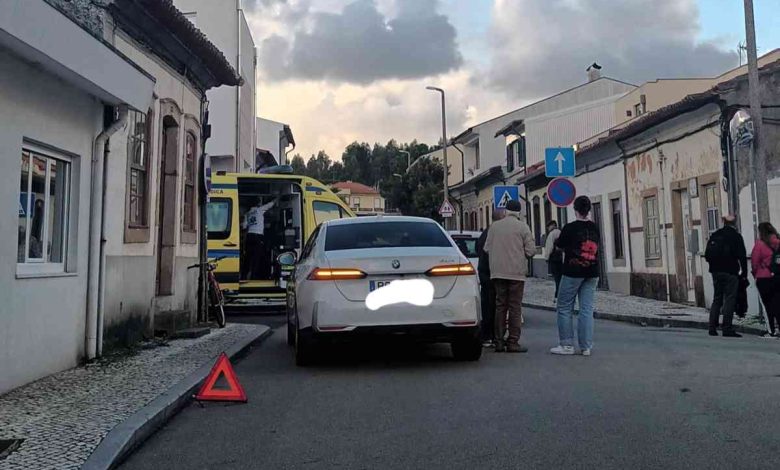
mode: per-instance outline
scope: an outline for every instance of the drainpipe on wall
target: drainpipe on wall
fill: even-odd
[[[201,121],[199,170],[198,196],[199,210],[199,246],[198,252],[200,265],[198,271],[198,308],[197,317],[199,322],[208,322],[208,316],[207,297],[206,295],[208,290],[206,264],[208,260],[207,215],[208,192],[205,186],[205,163],[207,158],[211,158],[206,154],[206,142],[210,138],[211,130],[208,108],[209,104],[205,89],[201,93],[200,117]]]
[[[88,270],[87,305],[85,352],[88,361],[97,357],[102,353],[102,334],[103,314],[102,310],[104,263],[103,257],[104,235],[104,224],[103,220],[105,187],[105,161],[108,139],[127,123],[128,109],[125,104],[118,108],[118,118],[97,136],[94,142],[91,166],[90,210],[89,227]]]
[[[664,168],[664,164],[666,159],[660,146],[658,148],[659,164],[661,179],[661,194],[662,194],[660,207],[661,211],[662,225],[664,237],[664,244],[666,272],[666,299],[667,303],[671,302],[670,295],[670,284],[671,276],[670,272],[669,255],[668,233],[666,217],[666,196],[667,192],[665,187]]]
[[[241,85],[236,87],[236,158],[236,172],[239,173],[243,170],[243,160],[240,153],[241,147],[241,135],[240,137],[241,128],[240,124],[241,120]],[[242,9],[241,6],[241,0],[236,0],[236,7],[237,15],[236,19],[237,35],[237,54],[236,71],[241,75],[241,23],[240,18]],[[254,162],[252,166],[254,169]]]

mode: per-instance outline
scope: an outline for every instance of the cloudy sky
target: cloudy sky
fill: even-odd
[[[741,1],[735,0],[243,0],[259,53],[258,115],[292,125],[300,153],[306,157],[322,148],[336,159],[351,141],[386,142],[390,139],[436,143],[440,134],[439,96],[425,89],[426,85],[442,86],[447,92],[449,136],[456,135],[469,126],[584,82],[586,66],[597,60],[605,75],[637,84],[653,78],[714,76],[738,64],[737,45],[745,37]],[[780,2],[776,0],[755,0],[759,54],[780,46]]]

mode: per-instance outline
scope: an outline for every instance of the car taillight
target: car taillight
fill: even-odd
[[[425,273],[430,276],[442,276],[465,275],[471,275],[475,273],[474,267],[469,263],[464,264],[444,265],[434,267]]]
[[[366,273],[356,269],[347,269],[341,268],[335,269],[319,268],[315,268],[307,278],[311,280],[340,280],[361,279],[366,277]]]

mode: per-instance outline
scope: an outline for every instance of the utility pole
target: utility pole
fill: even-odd
[[[753,0],[744,0],[749,86],[749,95],[750,111],[754,128],[753,155],[753,182],[755,186],[757,213],[759,221],[768,221],[770,216],[769,211],[769,203],[767,181],[767,169],[764,136],[762,130],[763,126],[761,102],[761,92],[759,76],[754,17]]]
[[[446,129],[446,118],[445,95],[445,91],[440,88],[429,86],[426,89],[439,92],[441,96],[442,124],[443,159],[444,177],[444,200],[449,201],[448,180],[448,168],[447,149],[448,143]]]

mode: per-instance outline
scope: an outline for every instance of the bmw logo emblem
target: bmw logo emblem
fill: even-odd
[[[399,269],[400,267],[400,261],[398,260],[393,260],[392,263],[392,267],[395,269]]]

